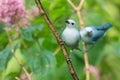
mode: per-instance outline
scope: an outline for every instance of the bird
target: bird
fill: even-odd
[[[76,22],[74,20],[68,19],[66,22],[65,20],[66,26],[62,33],[62,39],[66,46],[70,48],[70,56],[71,54],[74,49],[81,50],[77,47],[79,46],[80,36],[79,31],[76,25]]]
[[[81,38],[82,41],[86,43],[84,44],[93,45],[97,42],[105,35],[106,31],[112,27],[112,24],[108,23],[107,23],[105,24],[104,25],[100,27],[101,26],[92,26],[86,27],[80,30],[80,34]]]

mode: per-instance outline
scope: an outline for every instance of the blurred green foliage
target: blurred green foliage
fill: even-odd
[[[20,28],[20,37],[19,34],[14,30],[10,30],[10,34],[13,40],[13,45],[19,44],[15,50],[16,55],[18,58],[24,65],[27,68],[28,72],[32,73],[33,77],[33,80],[73,80],[71,76],[67,65],[64,57],[55,38],[45,22],[42,16],[38,15],[31,23],[31,27],[30,25],[27,29],[24,29]],[[106,34],[104,38],[96,44],[94,48],[90,51],[89,52],[88,57],[89,55],[89,63],[94,66],[98,67],[98,69],[100,73],[100,80],[120,80],[120,66],[119,62],[120,60],[120,33],[119,35],[120,29],[120,1],[118,0],[86,0],[83,6],[82,11],[82,17],[86,26],[98,25],[99,26],[103,25],[103,24],[108,22],[112,24],[113,26]],[[66,0],[41,0],[43,5],[45,9],[56,29],[60,36],[65,26],[65,21],[70,18],[76,21],[76,22],[79,28],[79,22],[77,16],[75,12],[67,2]],[[2,27],[5,25],[0,24],[0,51],[1,49],[0,56],[0,80],[15,80],[15,76],[19,77],[24,73],[20,69],[19,65],[15,61],[11,55],[8,39],[6,34]],[[83,54],[80,52],[75,50],[72,55],[71,59],[76,72],[80,80],[85,80],[84,67],[84,61]],[[26,0],[26,8],[29,9],[36,7],[34,0]],[[78,5],[79,1],[80,0],[71,0],[75,3],[74,4]],[[94,74],[91,74],[91,80],[95,80],[93,77]],[[82,48],[81,44],[80,42],[80,47]],[[69,49],[67,48],[67,49],[69,53]],[[17,46],[12,46],[15,47]]]

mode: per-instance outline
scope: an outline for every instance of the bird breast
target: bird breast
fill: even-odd
[[[81,39],[87,43],[90,43],[91,39],[91,37],[87,36],[87,31],[86,30],[82,30],[80,31]]]
[[[75,28],[67,28],[63,31],[62,38],[65,42],[67,45],[72,45],[77,43],[77,41],[78,43],[80,38],[79,31]]]

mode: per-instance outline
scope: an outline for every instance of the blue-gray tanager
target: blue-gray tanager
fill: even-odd
[[[66,28],[64,30],[62,34],[62,38],[66,46],[68,46],[70,48],[70,53],[73,51],[73,49],[78,49],[78,50],[81,50],[78,48],[79,42],[80,41],[80,35],[77,27],[75,22],[76,22],[70,19],[66,21]],[[71,54],[70,54],[71,55]]]
[[[110,28],[112,27],[112,25],[108,23],[106,24],[105,24],[101,27],[97,26],[93,26],[87,27],[83,29],[80,30],[80,34],[82,41],[83,41],[87,44],[93,44],[93,45],[104,36],[105,32]]]

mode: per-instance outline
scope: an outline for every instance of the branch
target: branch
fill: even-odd
[[[84,1],[85,0],[80,0],[82,1],[80,2],[78,7],[79,9],[80,11],[83,5]]]
[[[57,48],[56,48],[55,52],[54,50],[54,55],[57,55],[60,50],[60,47],[59,47]]]
[[[25,73],[28,79],[29,80],[31,80],[31,75],[29,75],[29,74],[23,65],[18,59],[15,54],[15,52],[13,48],[12,47],[12,40],[9,34],[9,32],[8,28],[5,28],[6,33],[8,38],[9,44],[12,49],[11,51],[12,55],[20,66],[21,68]]]
[[[85,0],[81,0],[78,6],[77,7],[73,7],[74,4],[70,1],[72,0],[67,0],[68,2],[76,12],[76,13],[78,17],[81,29],[85,28],[84,27],[84,23],[81,16],[81,12],[80,11],[83,5],[84,1]],[[83,46],[84,56],[85,66],[86,80],[89,80],[90,79],[89,66],[88,55],[86,54],[89,54],[85,51],[87,51],[87,46],[83,41]]]
[[[77,8],[71,1],[72,0],[67,0],[68,2],[75,11]]]
[[[36,3],[38,7],[41,14],[48,25],[52,32],[56,38],[56,39],[62,50],[67,63],[71,74],[74,80],[79,80],[77,75],[76,74],[76,73],[70,60],[68,54],[64,45],[60,43],[63,41],[62,40],[56,31],[52,23],[47,15],[47,14],[44,9],[40,1],[41,0],[35,0]]]

